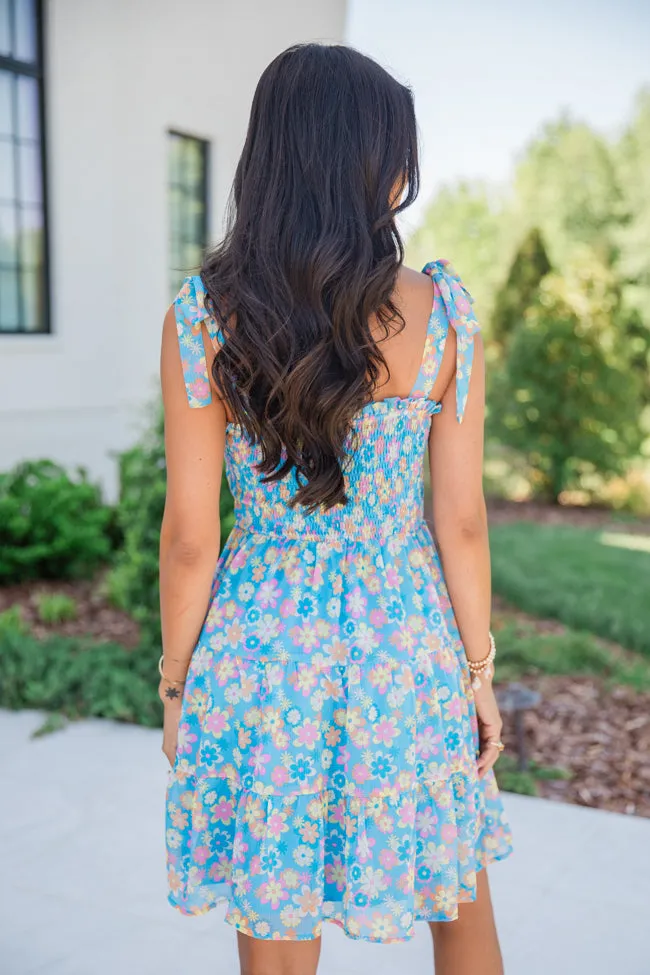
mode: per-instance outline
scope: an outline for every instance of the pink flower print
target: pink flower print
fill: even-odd
[[[205,846],[199,846],[194,849],[194,853],[193,855],[196,862],[201,865],[204,865],[210,855],[210,851],[209,847]]]
[[[356,586],[346,597],[346,611],[354,618],[359,618],[365,614],[367,606],[367,600],[362,594],[360,587]]]
[[[233,801],[222,797],[217,804],[213,805],[211,811],[211,817],[213,822],[222,822],[224,825],[229,823],[233,818],[235,813]]]
[[[415,821],[416,811],[416,803],[411,799],[405,799],[400,805],[398,811],[399,818],[398,823],[399,827],[404,828],[413,825]]]
[[[257,595],[257,599],[263,608],[276,607],[279,598],[282,596],[282,591],[275,579],[268,579],[263,582],[258,591]]]
[[[375,725],[374,730],[373,742],[376,744],[382,744],[386,746],[390,746],[395,738],[401,734],[401,730],[397,724],[397,720],[394,716],[389,718],[384,718]]]
[[[457,828],[455,824],[449,823],[445,823],[441,828],[440,832],[442,840],[446,843],[452,843],[456,839],[457,833]]]
[[[192,733],[190,729],[190,725],[186,722],[182,722],[179,726],[178,731],[178,736],[177,751],[181,754],[187,754],[191,752],[193,743],[197,741],[197,735]]]
[[[319,562],[308,571],[305,583],[312,588],[320,588],[323,583],[323,568],[322,563]]]
[[[288,598],[283,600],[279,608],[279,613],[281,617],[286,618],[290,616],[295,616],[296,612],[296,602],[292,599]]]
[[[275,766],[272,771],[271,776],[272,781],[277,788],[280,788],[289,781],[289,772],[282,766]]]
[[[402,582],[402,578],[396,566],[394,565],[387,565],[385,572],[386,585],[390,588],[398,588]]]
[[[447,720],[460,720],[462,716],[463,708],[460,696],[457,692],[454,692],[449,700],[445,702],[444,706]]]
[[[373,609],[370,614],[369,620],[373,627],[380,627],[386,624],[388,620],[387,615],[384,610],[380,609]]]
[[[399,862],[396,853],[392,850],[388,848],[385,848],[380,851],[379,860],[384,869],[391,871]]]
[[[265,771],[265,765],[270,761],[271,756],[263,751],[264,747],[263,744],[259,744],[251,750],[248,764],[252,766],[256,775],[263,775]]]
[[[257,889],[257,894],[262,902],[270,904],[271,908],[275,910],[280,907],[281,901],[288,899],[288,892],[284,890],[280,882],[274,878],[261,884]]]
[[[352,777],[357,784],[362,784],[370,778],[370,771],[366,765],[356,764],[352,770]]]
[[[325,868],[325,874],[327,885],[335,886],[338,891],[343,891],[346,881],[346,871],[341,862],[340,856],[335,856],[331,863],[326,861]]]
[[[197,399],[201,400],[206,399],[210,393],[210,387],[208,382],[200,378],[198,378],[189,384],[192,395]]]
[[[231,727],[229,721],[229,714],[224,710],[215,706],[207,715],[205,721],[205,730],[211,735],[216,738],[222,737],[224,731],[229,731]]]
[[[305,746],[311,750],[320,739],[320,723],[306,718],[303,723],[297,730],[294,737],[294,744],[298,746]]]
[[[286,822],[286,817],[282,812],[275,810],[269,817],[267,821],[267,831],[275,840],[279,840],[283,833],[288,832],[289,828]]]
[[[433,726],[428,726],[419,733],[417,740],[417,751],[420,756],[425,759],[438,754],[439,750],[439,746],[442,741],[442,735],[435,732]]]
[[[416,813],[416,825],[418,833],[424,838],[435,835],[438,822],[438,818],[431,806],[427,806]]]

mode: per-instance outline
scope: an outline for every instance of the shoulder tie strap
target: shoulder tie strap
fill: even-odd
[[[474,351],[473,336],[481,329],[472,307],[474,300],[449,262],[445,260],[437,260],[424,265],[423,272],[429,274],[433,281],[435,293],[442,301],[447,322],[453,327],[457,337],[456,389],[456,413],[458,422],[462,422],[467,401]],[[438,368],[444,347],[444,339],[436,347],[436,359]]]
[[[206,406],[212,402],[212,395],[208,374],[201,326],[205,326],[213,346],[217,351],[223,340],[222,334],[215,320],[205,307],[206,291],[200,276],[191,276],[186,278],[174,302],[177,330],[183,373],[187,396],[190,407],[194,408]]]

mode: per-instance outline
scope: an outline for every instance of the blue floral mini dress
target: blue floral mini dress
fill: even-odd
[[[235,524],[217,564],[208,612],[192,656],[183,697],[177,751],[166,789],[166,832],[169,902],[184,914],[201,914],[226,900],[226,920],[241,932],[262,939],[304,940],[319,937],[324,919],[338,924],[352,938],[378,942],[404,941],[414,936],[414,921],[451,921],[458,916],[458,903],[475,899],[477,870],[511,853],[511,836],[492,770],[480,781],[477,775],[478,729],[467,663],[434,541],[423,514],[423,464],[432,418],[442,407],[430,398],[450,324],[457,334],[457,419],[462,420],[469,386],[476,321],[468,293],[448,263],[436,260],[423,269],[432,277],[434,297],[421,369],[411,395],[370,402],[355,416],[345,481],[349,504],[311,514],[287,504],[298,486],[294,477],[263,485],[254,466],[260,455],[237,424],[227,424],[225,470],[235,503]],[[205,306],[205,290],[199,277],[187,278],[174,304],[189,405],[200,408],[211,400],[201,328],[218,347],[221,335]]]

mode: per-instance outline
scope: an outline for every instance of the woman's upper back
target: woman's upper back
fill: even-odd
[[[456,415],[460,423],[465,411],[473,358],[473,337],[480,329],[472,308],[472,298],[447,260],[429,262],[420,273],[402,266],[394,296],[395,303],[404,319],[405,327],[378,341],[387,366],[376,385],[374,402],[427,397],[439,402],[454,376],[456,383]],[[206,290],[199,275],[186,278],[174,304],[186,391],[190,407],[200,407],[210,403],[213,391],[210,364],[223,343],[223,334],[206,306]],[[203,328],[208,336],[207,355],[203,339]],[[376,323],[370,322],[371,332],[376,332]]]
[[[478,328],[467,291],[446,261],[428,263],[424,270],[434,285],[405,268],[398,282],[398,304],[406,322],[403,331],[386,339],[384,353],[390,375],[387,382],[382,377],[374,399],[361,408],[353,419],[344,471],[348,504],[309,512],[289,504],[299,485],[294,471],[279,480],[264,483],[255,464],[260,460],[259,449],[235,422],[226,423],[225,457],[228,480],[235,499],[237,523],[240,530],[321,539],[359,538],[368,542],[414,530],[422,522],[423,462],[433,416],[440,412],[442,396],[452,383],[455,389],[454,405],[459,422],[464,414],[472,365],[473,337]],[[219,351],[223,336],[206,307],[206,294],[200,277],[187,278],[174,304],[187,399],[192,408],[206,406],[212,401],[210,361]],[[203,327],[209,340],[203,344]]]

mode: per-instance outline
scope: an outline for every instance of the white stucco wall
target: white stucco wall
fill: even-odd
[[[345,0],[273,0],[112,0],[46,0],[46,78],[52,335],[45,336],[0,336],[0,470],[25,458],[48,457],[68,465],[83,464],[103,483],[109,498],[116,493],[116,467],[111,453],[131,444],[142,421],[142,408],[157,389],[160,327],[168,302],[168,266],[167,131],[170,127],[211,141],[211,238],[220,236],[226,199],[243,140],[254,87],[266,63],[291,43],[308,40],[341,41],[344,33]]]

